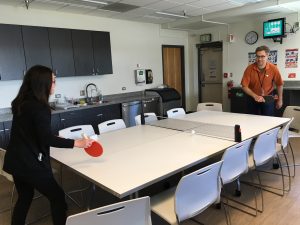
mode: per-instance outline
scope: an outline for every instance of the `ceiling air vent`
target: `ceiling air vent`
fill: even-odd
[[[121,13],[129,11],[140,7],[138,6],[128,4],[118,3],[112,3],[114,4],[110,4],[100,8],[103,10],[107,10],[110,11],[121,12]]]

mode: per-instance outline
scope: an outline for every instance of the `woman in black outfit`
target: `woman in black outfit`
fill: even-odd
[[[13,120],[9,145],[5,157],[3,169],[8,173],[12,174],[18,194],[18,198],[13,212],[12,221],[12,225],[24,225],[34,194],[34,188],[45,196],[50,201],[53,225],[64,225],[66,220],[66,215],[67,205],[65,201],[65,194],[54,178],[50,163],[50,146],[56,147],[69,148],[78,147],[83,148],[88,147],[93,143],[91,139],[85,139],[75,140],[62,138],[52,135],[51,130],[51,110],[48,102],[50,94],[54,94],[55,82],[55,77],[51,69],[46,67],[37,65],[29,69],[25,75],[17,97],[13,100],[12,105]]]

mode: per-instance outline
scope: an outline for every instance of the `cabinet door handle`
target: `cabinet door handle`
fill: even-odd
[[[2,132],[4,132],[4,130],[0,130],[0,134]]]
[[[62,121],[66,120],[62,118],[61,121]]]
[[[9,131],[11,129],[7,129],[6,127],[5,131]]]
[[[103,116],[103,114],[97,114],[97,117],[99,117]]]

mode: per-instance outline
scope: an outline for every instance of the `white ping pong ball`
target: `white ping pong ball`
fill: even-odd
[[[191,133],[194,134],[196,133],[195,130],[192,130]]]

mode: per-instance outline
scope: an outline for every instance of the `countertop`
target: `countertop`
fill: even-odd
[[[141,92],[132,92],[128,93],[111,95],[107,95],[103,97],[105,103],[99,103],[91,105],[81,106],[64,110],[63,109],[59,110],[54,110],[53,109],[52,114],[75,111],[79,110],[92,108],[110,105],[116,104],[120,104],[135,101],[148,100],[153,98],[157,98],[157,95],[152,95],[151,93],[147,93],[146,96],[143,91],[139,91]],[[0,109],[0,122],[11,121],[12,119],[12,115],[10,109]]]

